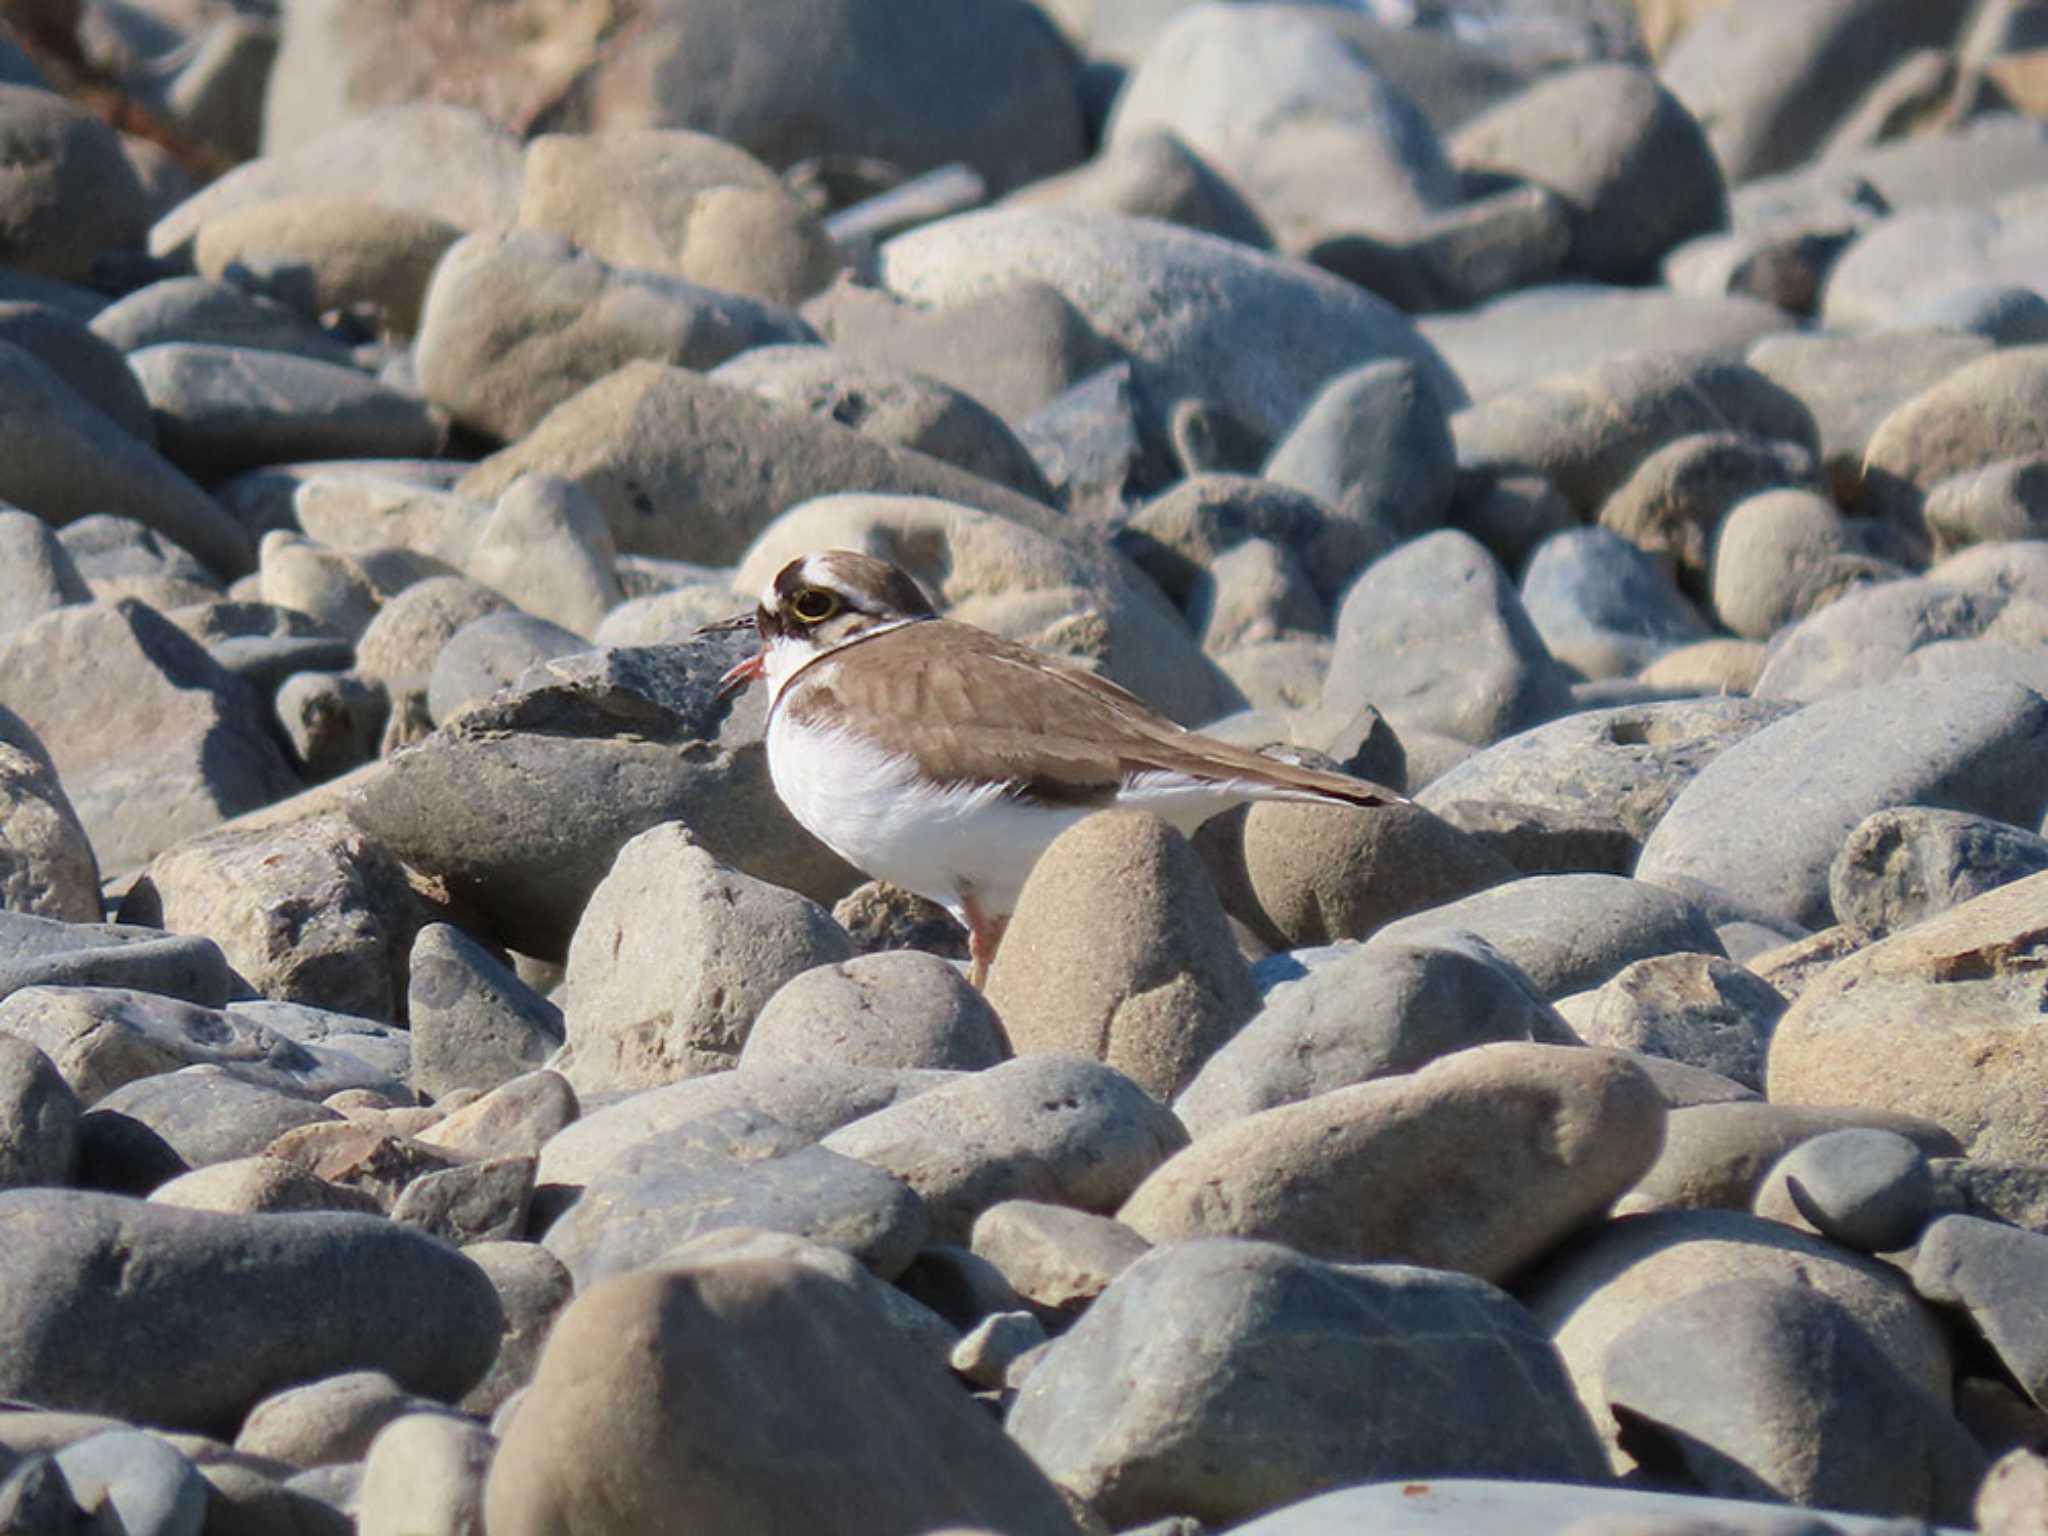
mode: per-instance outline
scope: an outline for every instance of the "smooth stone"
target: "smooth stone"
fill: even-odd
[[[4,210],[5,238],[0,240],[0,262],[32,275],[79,283],[88,280],[94,258],[103,251],[131,249],[139,244],[149,218],[142,187],[121,146],[121,137],[100,118],[56,92],[11,81],[0,85],[0,124],[11,146],[10,163],[18,168],[7,191]]]
[[[1674,1111],[1667,1119],[1665,1143],[1654,1165],[1616,1207],[1623,1214],[1673,1210],[1719,1209],[1749,1211],[1777,1162],[1803,1143],[1844,1129],[1873,1129],[1894,1132],[1916,1142],[1929,1155],[1947,1155],[1958,1143],[1940,1127],[1924,1119],[1876,1108],[1813,1106],[1752,1100],[1691,1105]]]
[[[1451,419],[1461,469],[1544,475],[1589,522],[1658,450],[1695,435],[1737,433],[1814,450],[1819,439],[1812,414],[1799,398],[1750,367],[1708,352],[1678,352],[1661,347],[1601,359],[1581,368],[1548,373],[1481,400]]]
[[[481,1529],[486,1478],[497,1442],[483,1427],[444,1414],[415,1413],[402,1416],[381,1429],[365,1451],[357,1521],[360,1536],[403,1536],[412,1532],[456,1532]]]
[[[339,365],[351,363],[351,349],[287,307],[232,283],[194,276],[167,277],[114,301],[89,321],[92,332],[125,354],[165,343],[196,343],[282,352]]]
[[[1130,362],[1117,362],[1086,377],[1016,424],[1016,433],[1048,486],[1052,503],[1090,520],[1115,520],[1129,506],[1164,489],[1178,466],[1157,424],[1159,410],[1142,389]]]
[[[677,823],[652,828],[627,842],[586,906],[569,946],[566,975],[570,998],[564,1017],[570,1062],[566,1075],[580,1088],[653,1086],[736,1064],[755,1016],[783,983],[814,966],[852,959],[852,942],[815,901],[724,867]]]
[[[2048,299],[2023,284],[1988,284],[1952,288],[1915,306],[1906,317],[1909,326],[1983,336],[2000,347],[2033,344],[2048,340]]]
[[[461,1088],[493,1089],[541,1065],[566,1039],[561,1009],[526,986],[508,966],[459,928],[438,922],[419,929],[410,953],[406,998],[412,1046],[412,1086],[436,1098]]]
[[[1206,653],[1220,658],[1240,648],[1293,636],[1318,636],[1330,628],[1329,616],[1297,559],[1283,546],[1251,538],[1217,558],[1190,595],[1186,611]]]
[[[208,1164],[159,1183],[147,1196],[154,1203],[192,1210],[244,1215],[283,1212],[352,1212],[382,1216],[382,1208],[372,1196],[325,1181],[291,1160],[260,1154]]]
[[[1429,944],[1379,941],[1348,950],[1329,963],[1267,992],[1263,1009],[1218,1052],[1173,1103],[1177,1118],[1198,1138],[1260,1111],[1373,1080],[1415,1071],[1430,1062],[1480,1044],[1503,1040],[1563,1042],[1569,1032],[1522,974],[1484,942],[1461,936]]]
[[[1864,585],[1885,580],[1895,573],[1883,563],[1853,550],[1851,532],[1831,500],[1797,488],[1755,494],[1730,508],[1715,535],[1708,583],[1715,615],[1739,636],[1762,641]]]
[[[227,1012],[240,1022],[258,1025],[309,1048],[317,1047],[351,1056],[386,1074],[386,1081],[355,1084],[372,1092],[389,1092],[396,1083],[395,1102],[409,1102],[402,1086],[410,1074],[410,1039],[404,1029],[350,1015],[335,1013],[304,1004],[242,997],[228,1004]]]
[[[1730,960],[1703,954],[1672,954],[1636,961],[1605,983],[1573,1026],[1588,1044],[1653,1054],[1711,1071],[1760,1092],[1769,1037],[1788,1001],[1769,984]]]
[[[57,608],[92,601],[93,595],[71,556],[47,521],[15,508],[0,509],[0,554],[6,557],[0,567],[0,634],[8,633]]]
[[[337,814],[268,829],[218,831],[183,840],[154,857],[125,895],[118,915],[125,922],[214,937],[237,972],[264,996],[377,1019],[397,1018],[403,996],[406,956],[427,914],[395,858]]]
[[[1009,1285],[1035,1306],[1072,1312],[1086,1307],[1127,1267],[1151,1248],[1147,1242],[1117,1220],[1063,1206],[1027,1200],[997,1202],[977,1216],[970,1236],[973,1254],[995,1266]]]
[[[1131,127],[1102,145],[1094,157],[1071,170],[1040,179],[1012,193],[1009,201],[1020,204],[1093,208],[1173,223],[1256,248],[1270,248],[1273,240],[1262,219],[1235,185],[1170,128]]]
[[[1197,855],[1176,831],[1144,813],[1110,812],[1087,817],[1061,834],[1032,868],[988,977],[987,996],[1013,1048],[1021,1054],[1050,1053],[1098,1059],[1161,1100],[1168,1100],[1192,1079],[1204,1061],[1255,1013],[1258,1001],[1247,970],[1230,942],[1226,919]]]
[[[1539,1328],[1505,1295],[1474,1279],[1401,1267],[1328,1265],[1273,1244],[1209,1239],[1175,1244],[1132,1263],[1027,1377],[1006,1420],[1011,1435],[1052,1475],[1122,1529],[1176,1512],[1230,1526],[1321,1490],[1392,1473],[1413,1479],[1464,1474],[1572,1478],[1598,1477],[1599,1446]]]
[[[150,993],[109,986],[36,984],[15,990],[0,1003],[0,1030],[43,1049],[87,1106],[125,1084],[190,1065],[215,1064],[248,1082],[315,1100],[345,1087],[389,1085],[390,1079],[362,1060],[337,1049],[300,1044],[263,1025],[214,1009]]]
[[[613,266],[555,234],[531,228],[474,233],[458,241],[435,269],[424,299],[417,353],[422,388],[428,398],[470,429],[503,441],[517,440],[577,391],[637,359],[707,371],[749,347],[811,341],[814,333],[797,315],[783,307],[660,272]]]
[[[879,439],[921,452],[1042,501],[1051,502],[1052,492],[1026,447],[996,413],[969,394],[913,370],[847,356],[821,345],[757,345],[717,366],[712,377],[747,388],[770,402],[801,409]]]
[[[1645,686],[1707,697],[1748,697],[1765,665],[1765,647],[1762,642],[1730,638],[1717,638],[1694,643],[1667,654],[1638,675],[1637,681]]]
[[[888,1331],[882,1314],[835,1281],[790,1258],[705,1263],[612,1279],[581,1295],[561,1317],[493,1462],[486,1493],[485,1524],[499,1536],[602,1529],[625,1536],[662,1529],[671,1511],[686,1508],[705,1530],[807,1529],[829,1524],[851,1536],[995,1523],[1014,1536],[1065,1536],[1074,1526],[1053,1486],[931,1359]],[[916,1436],[895,1434],[890,1425],[917,1423]],[[800,1443],[809,1453],[792,1461],[788,1448]]]
[[[1866,335],[1813,334],[1790,332],[1764,337],[1747,352],[1747,363],[1808,404],[1818,429],[1820,463],[1833,493],[1848,505],[1861,486],[1863,458],[1873,432],[1893,410],[1963,366],[1994,351],[1986,339],[1943,332],[1897,331]]]
[[[1338,1262],[1403,1262],[1501,1279],[1536,1258],[1626,1190],[1651,1166],[1663,1137],[1666,1108],[1647,1076],[1623,1055],[1577,1047],[1504,1042],[1458,1050],[1411,1073],[1323,1092],[1302,1102],[1255,1112],[1211,1130],[1148,1177],[1117,1213],[1118,1219],[1155,1245],[1201,1236],[1233,1236],[1277,1242]]]
[[[2005,592],[1975,591],[1922,578],[1908,578],[1844,592],[1800,621],[1773,645],[1755,687],[1758,696],[1808,702],[1893,680],[1919,650],[1950,641],[1974,640],[2001,633],[1999,622],[2010,602]],[[2035,625],[2022,623],[2022,634],[2032,640]],[[2030,604],[2020,614],[2022,620],[2032,616]]]
[[[1737,1279],[1688,1293],[1651,1310],[1615,1339],[1604,1358],[1601,1380],[1609,1409],[1623,1422],[1622,1446],[1643,1464],[1678,1469],[1702,1492],[1899,1517],[1965,1521],[1986,1457],[1954,1417],[1945,1399],[1906,1377],[1869,1338],[1850,1309],[1807,1285],[1788,1279]]]
[[[351,310],[372,313],[381,332],[409,338],[419,329],[421,303],[429,280],[446,251],[464,235],[462,229],[422,211],[354,197],[321,195],[281,197],[220,214],[201,223],[194,243],[193,260],[202,277],[221,279],[236,271],[262,270],[265,264],[284,264],[303,274],[304,294],[314,315]]]
[[[1565,202],[1572,230],[1566,269],[1603,281],[1638,282],[1654,274],[1660,256],[1689,237],[1720,227],[1727,217],[1726,189],[1705,133],[1681,102],[1648,71],[1616,64],[1597,64],[1558,72],[1459,127],[1448,148],[1462,171],[1482,170],[1521,177],[1548,187]]]
[[[980,1211],[1006,1199],[1037,1199],[1107,1215],[1148,1175],[1186,1142],[1186,1132],[1168,1110],[1122,1074],[1095,1062],[1071,1057],[1027,1055],[949,1082],[845,1125],[822,1138],[825,1149],[871,1163],[907,1183],[925,1201],[935,1241],[965,1243]]]
[[[1425,941],[1444,931],[1467,931],[1488,942],[1529,977],[1544,998],[1557,998],[1601,984],[1635,960],[1675,952],[1722,953],[1721,943],[1700,907],[1684,898],[1642,881],[1601,874],[1525,877],[1403,919],[1380,930],[1381,942]]]
[[[1973,1511],[1978,1530],[1986,1536],[2033,1536],[2029,1528],[2039,1529],[2041,1511],[2048,1506],[2048,1458],[2024,1446],[2016,1447],[1994,1462],[1980,1485]]]
[[[834,905],[833,915],[864,955],[893,950],[920,950],[948,960],[968,960],[967,930],[940,905],[882,881],[870,881],[856,887]]]
[[[1601,1370],[1615,1341],[1658,1307],[1729,1281],[1762,1280],[1802,1284],[1847,1308],[1868,1338],[1908,1380],[1942,1400],[1952,1391],[1950,1349],[1938,1323],[1892,1267],[1795,1229],[1735,1211],[1697,1210],[1669,1212],[1612,1220],[1595,1227],[1517,1289],[1550,1334],[1582,1398],[1591,1408],[1617,1471],[1626,1470],[1632,1459],[1612,1447],[1615,1428],[1601,1388]]]
[[[361,1461],[380,1430],[400,1417],[438,1406],[405,1389],[385,1371],[365,1370],[334,1375],[283,1390],[257,1403],[246,1417],[234,1442],[238,1451],[302,1469],[320,1465]]]
[[[727,1109],[743,1109],[770,1119],[795,1133],[816,1140],[836,1129],[939,1086],[961,1080],[959,1074],[921,1070],[813,1064],[750,1067],[634,1092],[609,1103],[597,1103],[542,1147],[538,1177],[544,1193],[550,1187],[573,1194],[621,1154],[645,1140]]]
[[[36,357],[72,390],[143,445],[158,446],[148,399],[120,352],[81,321],[51,306],[30,302],[0,301],[0,339]]]
[[[1200,397],[1270,440],[1278,438],[1329,376],[1381,357],[1412,361],[1447,410],[1462,400],[1464,393],[1433,351],[1394,308],[1333,276],[1298,263],[1184,229],[1100,212],[998,208],[943,220],[888,241],[877,254],[881,285],[912,302],[944,307],[1014,282],[1034,280],[1050,284],[1081,312],[1096,332],[1126,351],[1145,394],[1161,403]],[[1244,326],[1256,314],[1256,339]]]
[[[60,1191],[0,1193],[0,1224],[10,1228],[8,1298],[0,1332],[7,1337],[5,1391],[53,1405],[109,1411],[139,1421],[216,1432],[235,1425],[255,1402],[281,1386],[356,1368],[384,1369],[410,1390],[429,1396],[457,1396],[486,1368],[502,1325],[494,1294],[481,1272],[444,1246],[371,1217],[340,1215],[231,1216],[187,1211],[112,1196]],[[162,1321],[191,1308],[210,1318],[205,1331],[165,1333]],[[228,1267],[245,1279],[233,1298],[222,1298],[217,1278]],[[128,1278],[118,1292],[97,1280],[111,1264]],[[321,1327],[303,1327],[307,1307],[317,1307]]]
[[[681,820],[715,855],[764,880],[831,902],[859,882],[857,874],[801,829],[774,795],[765,760],[762,690],[725,702],[715,698],[719,674],[746,654],[743,636],[707,636],[682,645],[604,651],[556,660],[530,672],[516,689],[472,708],[362,779],[349,806],[350,817],[407,863],[444,881],[491,938],[538,958],[561,959],[586,905],[626,842],[657,824]],[[490,804],[488,818],[473,818],[463,808]]]
[[[1482,746],[1566,711],[1566,671],[1550,656],[1506,574],[1482,545],[1456,530],[1440,530],[1408,543],[1368,567],[1346,594],[1336,619],[1336,648],[1322,698],[1325,710],[1374,705],[1400,730],[1413,725]]]
[[[266,134],[265,154],[232,169],[164,216],[149,232],[150,254],[170,258],[188,257],[200,227],[229,212],[299,194],[362,198],[427,213],[466,230],[516,222],[521,176],[521,153],[517,138],[468,108],[429,102],[379,106],[320,133]],[[325,54],[324,67],[331,71],[335,56]]]
[[[460,1159],[482,1161],[522,1158],[536,1160],[543,1146],[580,1117],[582,1105],[564,1078],[551,1070],[539,1069],[514,1078],[485,1093],[474,1089],[446,1096],[441,1105],[448,1112],[415,1135],[416,1141]]]
[[[1707,590],[1714,569],[1719,530],[1730,509],[1743,500],[1780,487],[1806,487],[1817,483],[1815,455],[1802,443],[1779,441],[1740,431],[1706,431],[1678,437],[1645,456],[1597,510],[1599,524],[1674,567],[1680,585],[1695,596]]]
[[[1858,1103],[1925,1117],[1953,1132],[1969,1156],[2048,1162],[2048,1116],[2027,1089],[2031,1063],[2048,1039],[2039,1028],[2038,988],[2028,979],[2048,873],[2010,883],[1858,951],[1811,980],[1778,1024],[1769,1055],[1767,1086],[1773,1100]],[[1848,1030],[1859,1043],[1853,1052],[1841,1049]]]
[[[1791,705],[1734,698],[1707,698],[1579,712],[1502,740],[1450,768],[1418,792],[1417,804],[1479,835],[1494,807],[1532,814],[1549,839],[1568,837],[1579,847],[1595,845],[1612,848],[1611,864],[1601,872],[1620,874],[1632,869],[1642,843],[1688,783],[1719,753],[1793,710]],[[1521,869],[1530,856],[1513,833],[1487,839]]]
[[[499,499],[465,562],[465,573],[507,598],[524,612],[580,635],[592,634],[606,612],[623,600],[612,534],[596,504],[581,488],[540,475],[515,480]]]
[[[0,998],[32,985],[127,987],[214,1007],[247,991],[246,985],[229,968],[218,946],[207,938],[171,935],[126,925],[61,921],[25,913],[0,912]]]
[[[80,1156],[80,1104],[75,1094],[46,1055],[32,1045],[9,1036],[0,1040],[0,1188],[63,1185],[70,1182]]]
[[[0,910],[70,923],[95,924],[103,917],[99,866],[87,833],[62,786],[53,763],[27,724],[0,704],[0,828]]]
[[[1187,475],[1161,494],[1129,512],[1111,533],[1112,544],[1184,609],[1198,589],[1204,573],[1221,557],[1248,541],[1261,540],[1291,552],[1324,601],[1340,596],[1352,574],[1324,556],[1326,532],[1334,511],[1314,496],[1244,474],[1200,473]]]
[[[1939,482],[1929,492],[1922,508],[1937,562],[1976,543],[2041,539],[2048,534],[2048,455],[2036,454],[1997,461]]]
[[[2048,870],[2048,839],[1994,818],[1915,805],[1876,811],[1853,829],[1829,871],[1830,904],[1841,922],[1862,940],[1883,938],[2011,882]]]
[[[395,696],[425,688],[439,651],[453,635],[480,617],[506,609],[506,599],[482,583],[455,574],[426,574],[386,597],[356,640],[356,670],[362,675],[385,685]]]
[[[530,1380],[554,1320],[574,1295],[573,1279],[559,1260],[535,1241],[492,1241],[473,1244],[464,1249],[464,1256],[482,1270],[496,1291],[506,1326],[490,1368],[456,1404],[466,1413],[492,1415],[523,1389]]]
[[[1829,271],[1821,314],[1829,328],[1849,332],[1896,328],[1943,328],[1964,332],[1978,329],[1967,322],[1996,320],[1998,293],[2028,293],[2045,232],[2040,210],[2024,189],[1995,200],[1963,200],[1892,211],[1845,251]],[[2038,314],[2030,326],[2022,320],[2011,343],[2040,342]]]
[[[1865,451],[1861,511],[1895,520],[1911,534],[1919,534],[1926,495],[1949,476],[2000,460],[2048,451],[2048,428],[2042,425],[2041,412],[2048,407],[2048,346],[2008,348],[1963,365],[1893,410],[1873,431]]]
[[[2011,684],[1955,685],[1913,681],[1857,690],[1827,698],[1757,732],[1708,764],[1681,793],[1646,841],[1636,872],[1640,880],[1666,884],[1682,876],[1720,887],[1768,915],[1814,929],[1828,925],[1828,871],[1847,837],[1864,817],[1877,810],[1934,796],[1948,806],[2034,826],[2048,797],[2048,781],[2031,771],[2029,744],[2048,731],[2048,703],[2030,690]],[[1774,813],[1761,820],[1753,812],[1765,793]]]
[[[463,710],[519,682],[531,668],[590,649],[589,641],[560,625],[505,607],[472,619],[451,635],[435,654],[427,685],[427,712],[435,724],[445,724]],[[636,639],[615,635],[606,643],[624,645],[689,641],[702,621],[670,627],[663,635]],[[720,614],[732,604],[721,592]]]
[[[417,1230],[458,1247],[485,1241],[516,1239],[526,1231],[534,1189],[535,1160],[532,1156],[495,1157],[423,1173],[409,1182],[389,1207],[393,1223]]]
[[[1911,1268],[1913,1288],[1926,1299],[1962,1309],[2021,1388],[2037,1406],[2048,1406],[2048,1346],[2039,1328],[2036,1298],[2048,1268],[2048,1237],[1970,1216],[1948,1214],[1935,1221],[1922,1234]]]
[[[93,1511],[93,1524],[103,1523],[132,1536],[200,1536],[209,1511],[208,1485],[190,1459],[159,1437],[140,1430],[117,1430],[83,1438],[57,1451],[51,1460],[80,1510]]]
[[[793,1063],[974,1071],[993,1066],[1010,1054],[1003,1023],[989,1001],[969,987],[954,965],[938,957],[913,951],[896,951],[858,956],[805,971],[785,982],[756,1013],[739,1058],[742,1067]]]
[[[1672,582],[1666,569],[1648,552],[1606,528],[1587,528],[1552,535],[1534,549],[1520,581],[1520,597],[1534,627],[1550,655],[1591,678],[1630,676],[1677,647],[1707,637],[1709,628]]]
[[[304,671],[330,673],[347,668],[354,656],[347,641],[307,616],[262,602],[209,601],[168,610],[166,616],[204,647],[217,664],[265,694],[272,694],[288,676]]]
[[[216,1065],[202,1064],[135,1079],[96,1099],[96,1108],[117,1111],[143,1123],[163,1138],[186,1164],[195,1170],[213,1164],[255,1156],[282,1134],[301,1125],[340,1119],[335,1112],[302,1096],[247,1081]]]
[[[1769,1172],[1754,1201],[1757,1214],[1783,1220],[1780,1209],[1829,1238],[1865,1253],[1880,1254],[1910,1247],[1936,1209],[1936,1182],[1926,1153],[1908,1137],[1877,1127],[1856,1127],[1818,1135],[1790,1149]]]
[[[751,1109],[733,1107],[633,1143],[593,1175],[578,1199],[547,1231],[545,1242],[585,1290],[594,1281],[647,1265],[673,1246],[706,1231],[737,1226],[783,1231],[846,1250],[887,1279],[908,1264],[926,1234],[925,1213],[917,1194],[888,1172],[822,1148],[807,1137]]]

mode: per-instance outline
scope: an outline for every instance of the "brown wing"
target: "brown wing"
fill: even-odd
[[[941,782],[992,780],[1013,784],[1022,796],[1062,805],[1106,804],[1132,775],[1151,770],[1239,783],[1250,794],[1323,797],[1364,806],[1402,803],[1402,796],[1366,781],[1297,766],[1190,732],[1159,715],[1118,685],[971,626],[938,620],[892,630],[834,651],[804,670],[781,704],[802,719],[847,712],[888,717],[904,749]]]

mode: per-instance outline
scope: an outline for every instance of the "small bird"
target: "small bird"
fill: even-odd
[[[792,560],[766,587],[756,611],[711,628],[756,630],[762,649],[723,674],[721,697],[759,678],[769,683],[767,754],[774,789],[798,822],[856,868],[948,907],[970,932],[971,980],[980,987],[1031,868],[1060,833],[1092,811],[1114,807],[1149,811],[1186,834],[1218,812],[1249,799],[1287,800],[1364,807],[1406,804],[1401,794],[1363,780],[1300,766],[1195,733],[1172,722],[1114,683],[967,624],[942,619],[912,577],[881,559],[848,550],[825,550]]]

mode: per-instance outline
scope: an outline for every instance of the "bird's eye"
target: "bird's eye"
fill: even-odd
[[[796,594],[790,605],[793,616],[801,622],[810,625],[819,624],[832,617],[840,608],[840,601],[837,595],[826,589],[813,587],[804,589]]]

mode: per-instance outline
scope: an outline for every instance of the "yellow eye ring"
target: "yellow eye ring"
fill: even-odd
[[[825,622],[840,610],[840,601],[837,595],[826,589],[811,587],[798,592],[790,603],[791,614],[799,621],[809,626]]]

